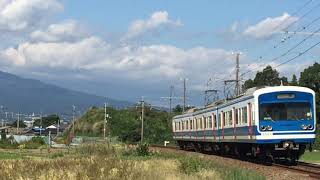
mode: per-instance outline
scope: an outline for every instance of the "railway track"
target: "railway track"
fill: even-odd
[[[282,169],[294,172],[302,173],[303,174],[307,174],[309,177],[317,179],[320,179],[320,165],[303,162],[299,162],[295,165],[289,164],[290,165],[286,164],[277,162],[278,163],[273,163],[271,164],[272,166],[282,168]],[[179,150],[179,148],[175,146],[169,146],[155,145],[151,145],[151,147],[159,148],[170,149]],[[254,163],[256,161],[249,161]]]
[[[298,172],[300,173],[307,174],[311,177],[313,178],[320,179],[320,165],[308,163],[302,162],[298,162],[297,165],[285,165],[277,163],[273,163],[272,166],[274,166],[278,167],[292,171]]]

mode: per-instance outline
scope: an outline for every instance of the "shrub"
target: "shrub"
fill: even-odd
[[[146,156],[150,155],[149,146],[149,144],[147,143],[139,143],[137,147],[136,146],[136,151],[138,156]]]
[[[36,137],[32,137],[31,142],[36,143],[42,145],[46,144],[45,143],[44,139],[41,137],[40,137],[34,136]]]
[[[61,152],[56,152],[58,153],[52,153],[54,154],[50,155],[50,158],[54,159],[55,158],[62,157],[65,155]]]
[[[315,149],[320,150],[320,130],[318,126],[318,131],[317,129],[316,133],[317,131],[316,138],[315,142],[312,147],[314,148],[312,149]]]
[[[3,149],[15,149],[17,148],[19,144],[15,141],[13,136],[8,137],[10,138],[5,139],[1,139],[0,142],[0,148]]]
[[[197,158],[188,157],[186,158],[181,158],[179,159],[180,163],[180,169],[183,173],[188,174],[200,172],[200,171],[205,169],[209,169],[210,165],[209,166],[210,162],[205,162],[201,159]]]
[[[75,152],[79,154],[88,155],[106,155],[115,154],[115,149],[108,144],[84,144],[75,148]]]
[[[24,145],[26,149],[37,149],[42,146],[46,144],[42,137],[32,137],[32,139],[23,143],[22,145]]]

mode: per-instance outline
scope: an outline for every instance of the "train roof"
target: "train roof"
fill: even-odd
[[[180,119],[178,118],[188,117],[192,115],[196,115],[214,110],[215,108],[226,106],[230,104],[233,104],[239,101],[242,101],[253,98],[254,96],[258,96],[262,94],[273,92],[282,91],[295,91],[311,93],[311,94],[315,95],[315,92],[311,89],[305,87],[293,86],[274,86],[272,87],[268,86],[265,86],[261,87],[256,87],[246,90],[246,92],[233,99],[226,99],[217,101],[203,108],[198,109],[194,108],[181,115],[176,115],[178,116],[173,117],[173,119]]]

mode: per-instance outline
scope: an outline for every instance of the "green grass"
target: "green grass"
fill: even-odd
[[[318,163],[320,163],[320,152],[319,150],[316,152],[312,152],[306,151],[303,156],[302,156],[300,160],[307,162]]]
[[[1,160],[10,159],[23,159],[24,157],[23,155],[16,153],[4,152],[0,152],[0,158]]]

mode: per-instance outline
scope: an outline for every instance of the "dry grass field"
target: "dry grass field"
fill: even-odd
[[[39,149],[31,150],[4,150],[0,151],[0,179],[63,179],[102,179],[119,180],[127,179],[138,180],[143,179],[147,180],[152,179],[166,180],[201,179],[264,179],[264,177],[254,172],[240,169],[229,169],[225,167],[221,167],[208,161],[207,162],[197,158],[187,157],[166,153],[153,152],[148,155],[139,155],[134,148],[129,148],[119,145],[111,146],[100,144],[92,144],[88,145],[84,145],[68,150],[51,150],[51,152],[44,150],[40,151]]]

